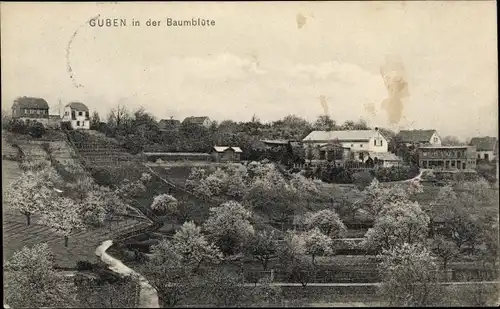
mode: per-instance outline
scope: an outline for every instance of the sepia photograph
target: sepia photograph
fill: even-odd
[[[0,2],[1,79],[3,274],[3,308],[365,307],[500,307],[497,2],[472,1],[428,1],[84,2]]]

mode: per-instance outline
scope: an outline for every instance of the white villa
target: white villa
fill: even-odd
[[[68,104],[64,108],[63,116],[62,118],[62,122],[69,122],[73,129],[90,129],[90,119],[89,110],[87,106],[82,103],[78,102],[73,102]]]
[[[372,130],[316,131],[312,132],[302,140],[304,147],[313,149],[313,157],[318,161],[326,160],[328,150],[327,146],[336,140],[342,146],[344,153],[344,160],[350,156],[355,160],[364,162],[369,158],[376,159],[382,162],[383,166],[390,166],[398,164],[401,160],[393,154],[388,152],[388,139],[376,128]]]

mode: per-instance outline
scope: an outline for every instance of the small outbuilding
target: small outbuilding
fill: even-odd
[[[214,146],[212,150],[211,155],[214,161],[219,163],[220,162],[240,162],[242,150],[238,147],[226,146]]]

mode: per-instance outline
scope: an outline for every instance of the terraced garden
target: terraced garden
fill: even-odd
[[[64,238],[57,235],[47,227],[39,224],[37,215],[32,215],[32,224],[27,226],[25,217],[20,213],[8,210],[2,202],[3,231],[4,235],[4,260],[10,258],[14,252],[25,246],[31,246],[38,243],[47,242],[55,254],[56,263],[58,267],[75,267],[77,261],[83,260],[96,261],[95,249],[102,241],[117,238],[128,232],[151,226],[151,221],[141,217],[138,213],[131,217],[127,216],[117,217],[111,222],[100,228],[76,232],[69,237],[68,247],[64,247]],[[58,139],[54,138],[43,141],[25,138],[18,140],[16,144],[25,155],[25,159],[35,161],[45,160],[49,158],[46,147],[51,150],[51,157],[65,166],[71,166],[73,174],[80,164],[75,158],[75,153],[65,140],[58,135]],[[18,178],[22,173],[18,162],[10,160],[2,160],[3,188]],[[8,141],[2,138],[2,142],[9,145]],[[11,146],[11,151],[18,149]],[[10,139],[14,138],[11,134]]]
[[[31,247],[36,244],[46,242],[52,250],[55,256],[55,262],[58,267],[67,268],[75,268],[77,261],[85,261],[96,262],[95,248],[106,240],[113,239],[128,231],[145,227],[151,225],[150,221],[144,219],[134,218],[121,218],[115,222],[107,226],[102,228],[79,232],[72,234],[69,238],[68,247],[64,247],[64,238],[57,235],[47,227],[36,223],[37,215],[33,216],[31,225],[27,227],[25,217],[20,214],[3,210],[3,214],[4,260],[10,258],[14,252],[25,246]]]

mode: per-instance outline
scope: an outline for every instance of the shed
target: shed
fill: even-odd
[[[243,152],[240,147],[224,146],[214,146],[211,153],[212,157],[215,162],[240,162],[241,158],[241,153]]]

